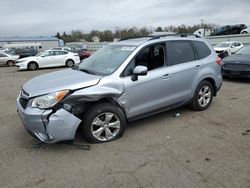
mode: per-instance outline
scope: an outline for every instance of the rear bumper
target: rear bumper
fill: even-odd
[[[245,78],[250,78],[250,71],[241,71],[233,70],[223,69],[223,67],[221,72],[222,76],[232,77]]]
[[[75,133],[81,121],[81,120],[76,117],[72,114],[63,109],[59,109],[58,111],[54,112],[51,111],[53,110],[42,110],[37,108],[33,108],[27,107],[25,110],[21,105],[18,97],[17,102],[17,111],[24,126],[27,131],[28,132],[34,137],[43,142],[48,143],[55,143],[63,141],[69,141],[74,140],[75,136]]]

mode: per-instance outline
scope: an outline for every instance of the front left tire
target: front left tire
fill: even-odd
[[[27,68],[28,66],[28,70],[33,70],[31,71],[36,70],[37,70],[39,66],[38,65],[36,62],[30,62],[29,64],[28,62]]]
[[[120,107],[110,103],[104,102],[105,103],[100,103],[93,106],[88,110],[84,116],[83,120],[83,124],[82,133],[88,142],[93,143],[98,143],[109,142],[115,140],[119,138],[123,135],[127,122],[124,114]]]

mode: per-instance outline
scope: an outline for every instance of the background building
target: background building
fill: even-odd
[[[5,45],[8,44],[18,44],[35,43],[40,43],[42,47],[41,51],[42,50],[46,50],[55,47],[59,47],[64,46],[64,44],[63,40],[59,39],[55,37],[46,37],[40,36],[38,37],[0,37],[0,48],[5,48]]]

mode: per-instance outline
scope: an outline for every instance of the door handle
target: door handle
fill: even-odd
[[[200,70],[202,66],[200,65],[196,65],[195,68],[196,70]]]
[[[171,77],[173,75],[169,74],[166,74],[162,76],[162,79],[167,79]]]

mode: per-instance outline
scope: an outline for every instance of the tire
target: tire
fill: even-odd
[[[212,84],[208,81],[204,80],[200,82],[196,89],[193,99],[191,103],[191,108],[197,111],[201,111],[207,109],[210,105],[213,99],[213,94],[214,92]]]
[[[9,60],[8,62],[7,60],[7,64],[9,67],[13,67],[15,64],[15,62],[11,60]]]
[[[121,137],[123,134],[126,127],[126,119],[122,110],[117,106],[113,104],[104,102],[106,103],[100,103],[93,106],[88,110],[84,116],[83,121],[82,133],[88,142],[93,143],[102,143],[112,141],[117,139]],[[112,134],[114,135],[110,135],[110,133]]]
[[[33,70],[31,71],[36,70],[37,70],[39,66],[38,65],[36,62],[32,62],[28,63],[28,64],[27,68],[28,66],[28,70]]]
[[[247,34],[247,31],[243,31],[242,34]]]
[[[69,67],[73,67],[75,63],[74,62],[73,60],[69,59],[66,61],[66,66]]]

